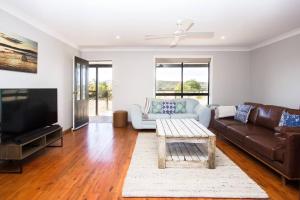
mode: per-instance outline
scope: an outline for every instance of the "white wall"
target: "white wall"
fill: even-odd
[[[1,10],[0,11],[0,16],[1,32],[15,33],[38,42],[38,73],[35,74],[0,70],[0,88],[58,88],[58,122],[63,126],[64,130],[70,128],[72,125],[72,74],[73,56],[80,54],[77,50],[61,42],[14,17]]]
[[[230,105],[237,104],[249,100],[250,80],[249,58],[250,60],[249,52],[165,52],[159,51],[155,52],[151,51],[100,51],[96,52],[82,52],[81,56],[88,60],[112,60],[113,66],[113,110],[120,109],[127,109],[132,104],[138,104],[143,105],[146,97],[154,97],[155,79],[155,73],[154,56],[184,56],[188,55],[193,56],[213,56],[211,89],[212,99],[211,103]]]
[[[285,106],[293,108],[299,108],[300,102],[300,88],[299,90],[300,82],[300,34],[265,47],[257,49],[251,52],[251,100],[257,102]]]

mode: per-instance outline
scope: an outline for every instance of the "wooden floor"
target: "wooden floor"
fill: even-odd
[[[90,199],[108,200],[121,199],[126,199],[121,197],[122,186],[128,167],[135,144],[137,132],[130,128],[113,129],[110,123],[99,124],[93,123],[79,131],[73,133],[69,132],[64,136],[64,148],[48,148],[30,158],[25,161],[23,174],[0,174],[0,200],[30,200],[43,199],[52,200],[61,199],[65,200]],[[232,145],[226,142],[217,140],[218,147],[236,163],[251,177],[266,190],[270,197],[275,200],[298,200],[298,193],[297,184],[289,182],[288,186],[283,186],[278,175],[246,154]],[[161,198],[151,198],[151,200],[157,200]],[[137,200],[138,198],[130,198],[130,200]],[[144,200],[150,198],[139,198]],[[165,200],[172,198],[162,198]],[[181,197],[180,200],[185,200]]]

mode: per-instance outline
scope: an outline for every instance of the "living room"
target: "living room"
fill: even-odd
[[[1,123],[0,158],[0,199],[191,199],[299,199],[300,162],[296,155],[300,149],[300,95],[298,87],[300,83],[300,2],[296,0],[248,1],[238,2],[233,0],[173,1],[139,1],[135,0],[117,1],[102,1],[62,0],[42,1],[0,0],[0,119]],[[35,99],[33,103],[8,105],[13,99],[17,102]],[[49,105],[32,110],[28,105],[37,106],[37,100]],[[247,108],[246,119],[237,119],[243,110]],[[109,68],[109,75],[103,77],[103,68]],[[99,109],[99,102],[105,103],[105,109]],[[105,82],[109,86],[97,87]],[[96,87],[91,88],[91,79]]]

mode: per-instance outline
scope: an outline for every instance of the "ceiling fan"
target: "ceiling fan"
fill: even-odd
[[[178,42],[182,39],[189,37],[190,38],[194,38],[207,39],[215,37],[213,32],[191,32],[189,31],[195,23],[193,21],[189,19],[184,19],[186,20],[178,20],[177,23],[177,30],[172,34],[168,34],[150,35],[146,35],[145,38],[147,40],[158,39],[169,38],[173,38],[172,43],[171,41],[170,47],[174,47],[177,46]]]

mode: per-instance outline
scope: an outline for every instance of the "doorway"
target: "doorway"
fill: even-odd
[[[112,61],[98,61],[96,62],[89,62],[89,78],[88,82],[89,94],[89,114],[90,122],[101,123],[112,123]]]

